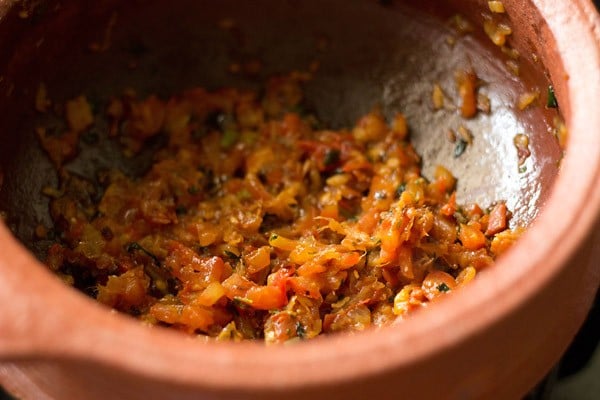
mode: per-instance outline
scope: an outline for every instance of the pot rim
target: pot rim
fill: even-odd
[[[290,346],[266,346],[255,342],[206,344],[165,329],[144,327],[137,321],[109,310],[74,290],[68,290],[12,236],[4,225],[0,224],[0,268],[7,277],[4,286],[17,295],[17,283],[25,293],[37,293],[34,299],[29,294],[20,309],[26,316],[16,322],[26,332],[36,331],[33,335],[27,334],[27,342],[13,348],[15,358],[63,358],[95,362],[154,379],[216,389],[277,389],[309,386],[349,380],[387,370],[406,367],[418,360],[428,358],[446,348],[456,346],[518,309],[558,275],[591,230],[600,212],[600,113],[589,112],[600,90],[600,18],[589,0],[566,1],[530,0],[552,32],[565,72],[578,71],[567,76],[557,68],[552,77],[554,81],[562,80],[569,100],[567,123],[571,135],[561,171],[540,214],[515,247],[470,285],[435,305],[436,311],[413,314],[409,322],[359,333],[327,336]],[[387,354],[386,358],[373,359],[368,354]],[[270,371],[257,380],[257,371]],[[431,341],[430,332],[436,332],[436,341]],[[69,327],[69,336],[65,337],[65,326]],[[38,319],[29,322],[32,314]]]

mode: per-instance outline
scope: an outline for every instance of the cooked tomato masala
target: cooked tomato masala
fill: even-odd
[[[361,117],[353,128],[337,130],[322,126],[315,116],[302,110],[304,73],[296,73],[270,79],[260,93],[229,88],[216,91],[195,88],[165,99],[154,96],[140,99],[130,92],[111,100],[101,115],[109,121],[107,135],[120,143],[126,155],[133,157],[150,141],[160,137],[166,143],[155,153],[152,166],[143,176],[128,176],[119,169],[100,173],[96,183],[66,171],[64,164],[76,156],[78,144],[96,117],[84,95],[65,103],[66,131],[57,135],[38,128],[39,140],[59,172],[61,186],[44,190],[52,198],[50,206],[55,240],[48,250],[46,264],[70,284],[76,286],[104,304],[153,325],[168,326],[188,333],[225,340],[260,339],[270,344],[310,338],[325,334],[384,326],[397,322],[467,284],[518,238],[521,229],[508,229],[510,213],[502,200],[484,210],[475,204],[458,206],[455,192],[456,180],[448,170],[439,165],[430,181],[421,175],[421,159],[408,141],[409,125],[401,113],[388,120],[377,110]]]

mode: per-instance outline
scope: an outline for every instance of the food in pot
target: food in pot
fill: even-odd
[[[225,340],[261,339],[271,344],[313,338],[321,334],[355,331],[392,324],[452,293],[475,278],[518,238],[521,229],[509,229],[510,212],[501,200],[485,210],[475,204],[460,206],[456,200],[456,180],[448,169],[438,165],[431,181],[421,175],[420,158],[408,141],[409,123],[401,113],[388,120],[377,110],[364,115],[351,129],[332,129],[322,126],[314,115],[303,110],[302,85],[308,74],[296,73],[270,79],[261,93],[230,88],[212,91],[197,87],[163,100],[155,95],[139,99],[131,92],[110,101],[105,110],[108,136],[120,141],[126,154],[134,157],[149,142],[165,141],[155,154],[153,164],[142,177],[129,176],[118,170],[101,172],[96,184],[69,172],[63,165],[76,156],[78,140],[83,140],[96,116],[85,96],[78,97],[65,104],[66,131],[57,135],[40,128],[38,132],[41,143],[60,173],[61,187],[44,190],[52,199],[50,208],[54,227],[39,234],[57,233],[55,243],[48,248],[46,264],[70,284],[87,292],[100,302],[148,323]],[[464,74],[461,109],[463,116],[472,117],[476,111],[475,75]],[[45,92],[36,103],[48,107]]]

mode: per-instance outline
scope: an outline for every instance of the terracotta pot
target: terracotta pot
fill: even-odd
[[[399,2],[383,5],[371,1],[283,2],[176,2],[144,1],[39,1],[28,5],[0,0],[0,107],[2,111],[0,165],[5,179],[0,191],[0,208],[9,212],[7,223],[0,226],[0,383],[19,397],[36,399],[263,398],[313,399],[394,398],[502,399],[522,397],[557,362],[583,321],[600,281],[600,237],[597,223],[600,210],[600,115],[597,111],[597,97],[600,92],[600,18],[587,0],[503,0],[514,33],[510,43],[523,55],[523,81],[513,79],[503,66],[502,53],[471,38],[461,39],[455,49],[442,45],[448,30],[436,19],[460,11],[480,26],[487,1],[448,1],[442,11],[435,1],[405,1],[422,9],[412,12]],[[347,123],[380,99],[385,109],[404,108],[416,132],[449,123],[423,117],[420,102],[411,100],[411,93],[424,93],[425,81],[452,79],[452,70],[467,58],[489,85],[490,96],[500,112],[472,123],[488,133],[478,139],[482,146],[460,162],[448,156],[432,132],[414,138],[426,161],[447,160],[464,182],[461,198],[483,202],[504,198],[510,201],[518,221],[533,223],[518,244],[469,286],[402,323],[387,328],[350,335],[328,336],[290,346],[265,346],[260,343],[210,343],[162,329],[144,327],[134,320],[112,312],[59,282],[35,257],[41,250],[29,239],[36,222],[47,221],[47,203],[39,193],[42,186],[56,179],[34,139],[33,93],[42,80],[57,99],[87,92],[106,97],[130,85],[161,93],[196,84],[252,84],[227,75],[225,67],[231,58],[260,54],[267,68],[283,70],[314,58],[314,37],[322,33],[331,41],[331,49],[322,55],[322,75],[306,93],[332,125]],[[551,81],[571,136],[558,175],[556,165],[561,151],[547,131],[554,110],[539,109],[521,113],[508,106],[528,85],[544,85]],[[533,153],[530,171],[521,175],[515,172],[512,135],[500,136],[505,127],[531,130]],[[232,15],[241,20],[240,25],[249,27],[248,37],[232,37],[213,28],[216,18]],[[130,69],[132,53],[122,49],[139,39],[150,42],[156,50],[137,56],[138,67]],[[85,172],[106,162],[123,162],[111,154],[101,159],[93,152],[76,167]],[[110,19],[116,19],[106,52],[89,53],[87,43],[104,40]],[[243,48],[232,56],[230,44]]]

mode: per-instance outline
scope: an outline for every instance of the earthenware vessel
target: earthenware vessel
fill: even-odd
[[[521,54],[525,81],[543,88],[552,83],[570,135],[563,159],[546,122],[556,110],[541,109],[522,116],[506,105],[507,114],[476,122],[492,133],[480,141],[488,144],[463,161],[472,167],[455,165],[466,182],[462,197],[483,200],[505,196],[519,208],[516,218],[532,224],[518,244],[471,285],[398,325],[357,334],[331,336],[287,346],[265,346],[261,343],[215,343],[148,326],[104,308],[58,281],[37,259],[42,250],[30,238],[35,225],[47,217],[47,204],[39,189],[56,178],[33,138],[33,94],[42,80],[57,98],[93,91],[100,98],[130,85],[161,93],[195,84],[249,84],[241,78],[230,78],[225,67],[229,58],[260,54],[266,66],[289,68],[313,58],[315,38],[326,38],[332,47],[319,56],[324,74],[306,93],[332,124],[347,124],[352,109],[366,110],[379,97],[385,110],[403,106],[415,119],[415,131],[423,131],[431,120],[418,121],[420,103],[410,101],[410,94],[423,90],[393,68],[427,79],[445,79],[467,54],[482,56],[472,61],[491,86],[493,104],[505,105],[526,87],[503,69],[507,59],[499,49],[479,44],[486,38],[460,39],[457,50],[445,46],[448,17],[460,11],[481,31],[482,13],[489,13],[487,1],[447,1],[442,10],[437,1],[234,2],[154,1],[49,1],[26,2],[0,0],[0,177],[0,207],[9,215],[0,228],[0,383],[21,399],[188,399],[280,398],[293,399],[435,398],[452,399],[518,399],[540,380],[559,359],[583,321],[600,283],[600,115],[596,101],[600,90],[600,18],[588,0],[502,0],[513,32],[509,43]],[[504,120],[530,130],[537,144],[529,171],[520,176],[509,160],[515,160],[509,137],[490,148]],[[425,160],[445,157],[438,139],[414,137]],[[228,36],[209,23],[234,15],[248,36]],[[442,62],[427,62],[439,50],[449,55],[445,76]],[[105,52],[91,52],[88,43],[107,43]],[[78,169],[105,162],[91,156]],[[113,19],[115,30],[107,33]]]

